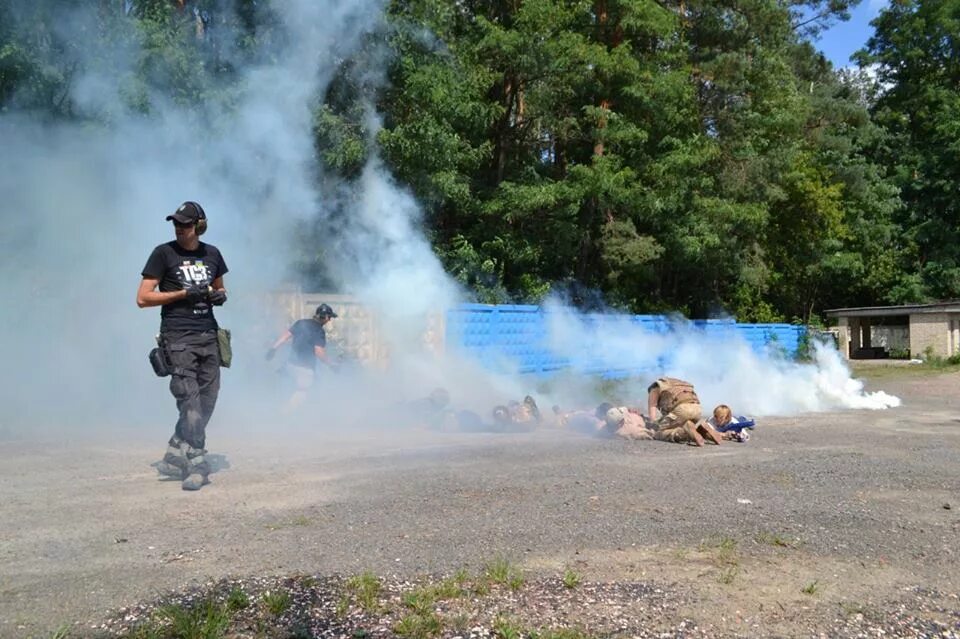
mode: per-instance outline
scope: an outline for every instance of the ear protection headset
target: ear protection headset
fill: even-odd
[[[198,220],[195,226],[195,229],[198,236],[204,234],[208,227],[207,220],[204,209],[198,203],[190,201],[189,203],[196,209],[198,216]]]

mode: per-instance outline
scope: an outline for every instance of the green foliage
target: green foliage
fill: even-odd
[[[582,576],[571,569],[566,569],[563,575],[562,581],[565,588],[570,589],[576,588],[582,581]]]
[[[282,590],[264,592],[262,599],[263,603],[266,609],[271,615],[280,616],[289,609],[292,602],[289,592]]]
[[[957,0],[896,0],[877,17],[875,34],[858,57],[878,72],[835,72],[805,39],[847,14],[853,0],[755,1],[735,7],[713,0],[663,4],[642,0],[538,0],[455,3],[438,0],[388,1],[387,24],[367,37],[350,57],[336,60],[331,84],[309,104],[320,191],[356,180],[374,156],[423,203],[426,232],[446,270],[482,302],[539,302],[556,291],[586,290],[632,312],[679,311],[701,317],[722,309],[748,321],[815,320],[824,308],[910,302],[960,296],[960,111]],[[122,113],[154,118],[160,104],[173,104],[217,128],[228,120],[206,115],[231,111],[246,89],[244,67],[272,60],[285,34],[273,2],[189,0],[208,14],[214,29],[172,1],[144,0],[128,13],[121,2],[0,2],[0,113],[19,111],[106,127]],[[331,288],[322,245],[330,230],[308,222],[298,226],[291,264],[308,286]],[[91,72],[104,79],[103,103],[76,100],[78,80]],[[65,20],[78,26],[68,37]]]
[[[518,590],[524,584],[524,579],[520,569],[504,557],[498,557],[485,565],[483,576],[489,583],[506,586],[512,590]]]
[[[380,580],[377,576],[370,572],[365,572],[348,579],[345,585],[346,595],[357,603],[363,611],[376,611],[379,605],[379,597],[382,587]]]
[[[236,611],[244,609],[248,607],[250,603],[249,597],[243,589],[239,587],[235,587],[229,592],[226,600],[227,608],[231,611]]]
[[[168,605],[161,608],[158,613],[159,618],[169,624],[169,628],[164,634],[172,639],[219,639],[224,636],[230,622],[230,614],[226,605],[220,604],[211,599],[207,599],[197,604],[189,607],[177,605]]]
[[[407,639],[430,639],[439,635],[443,628],[443,623],[439,616],[433,612],[428,612],[423,614],[417,613],[409,614],[403,617],[394,625],[393,629],[396,634]]]

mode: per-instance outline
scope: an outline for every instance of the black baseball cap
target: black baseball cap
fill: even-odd
[[[166,221],[175,221],[184,224],[197,223],[206,216],[201,206],[195,202],[187,201],[182,204],[174,213],[166,217]]]

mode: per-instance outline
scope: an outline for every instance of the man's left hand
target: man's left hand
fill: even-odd
[[[209,293],[208,298],[210,303],[215,306],[222,306],[227,300],[227,295],[225,290],[214,290]]]

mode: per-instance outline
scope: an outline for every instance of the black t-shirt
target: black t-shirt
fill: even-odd
[[[155,247],[142,271],[142,276],[159,280],[159,291],[168,292],[180,290],[192,284],[210,286],[213,281],[227,273],[228,269],[218,249],[214,246],[201,242],[196,250],[190,251],[183,248],[175,240]],[[204,301],[193,304],[185,300],[179,300],[161,307],[161,332],[170,331],[199,331],[216,330],[218,326],[211,305]]]
[[[313,368],[316,361],[314,346],[326,347],[326,336],[324,328],[319,322],[312,319],[302,319],[295,322],[289,329],[293,337],[290,355],[290,362],[298,366]]]

